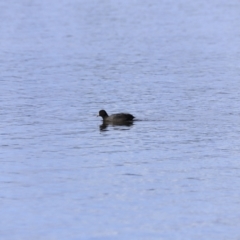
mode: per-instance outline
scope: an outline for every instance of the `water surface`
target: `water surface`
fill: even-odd
[[[240,239],[240,202],[239,159],[240,155],[239,62],[240,56],[239,41],[240,3],[236,1],[154,1],[84,1],[20,1],[12,0],[0,2],[1,55],[0,60],[0,161],[1,165],[0,176],[0,237],[6,240],[29,239],[159,239]],[[101,119],[96,117],[99,109],[106,109],[108,113],[129,112],[139,120],[130,126],[107,126],[102,130]]]

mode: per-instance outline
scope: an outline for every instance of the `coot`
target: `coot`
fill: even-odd
[[[105,110],[101,110],[100,109],[98,117],[99,116],[101,116],[104,122],[116,122],[120,123],[129,122],[133,121],[133,119],[136,118],[132,115],[128,113],[121,113],[113,114],[109,116]]]

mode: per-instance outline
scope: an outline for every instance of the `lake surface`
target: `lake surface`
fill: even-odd
[[[79,240],[127,239],[131,240],[202,239],[240,239],[240,54],[240,2],[236,0],[193,1],[185,0],[118,1],[56,0],[49,1],[7,0],[0,2],[0,165],[0,238],[6,240]],[[108,113],[129,112],[138,118],[132,126],[111,126],[101,127],[102,121],[96,117],[100,109],[105,109]]]

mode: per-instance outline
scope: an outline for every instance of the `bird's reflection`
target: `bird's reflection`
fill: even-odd
[[[125,130],[127,129],[123,127],[129,127],[133,125],[133,123],[131,120],[130,122],[118,123],[109,123],[103,122],[99,127],[101,132],[102,131],[107,131],[107,128],[110,126],[115,127],[113,128],[118,127],[120,127],[116,129]]]

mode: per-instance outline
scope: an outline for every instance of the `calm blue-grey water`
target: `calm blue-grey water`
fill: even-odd
[[[107,239],[152,240],[199,239],[240,240],[240,32],[240,2],[223,0],[137,1],[39,0],[3,0],[0,5],[0,240],[103,240]],[[139,120],[130,126],[108,126],[102,130],[101,119],[96,117],[101,108],[111,113],[130,112]]]

